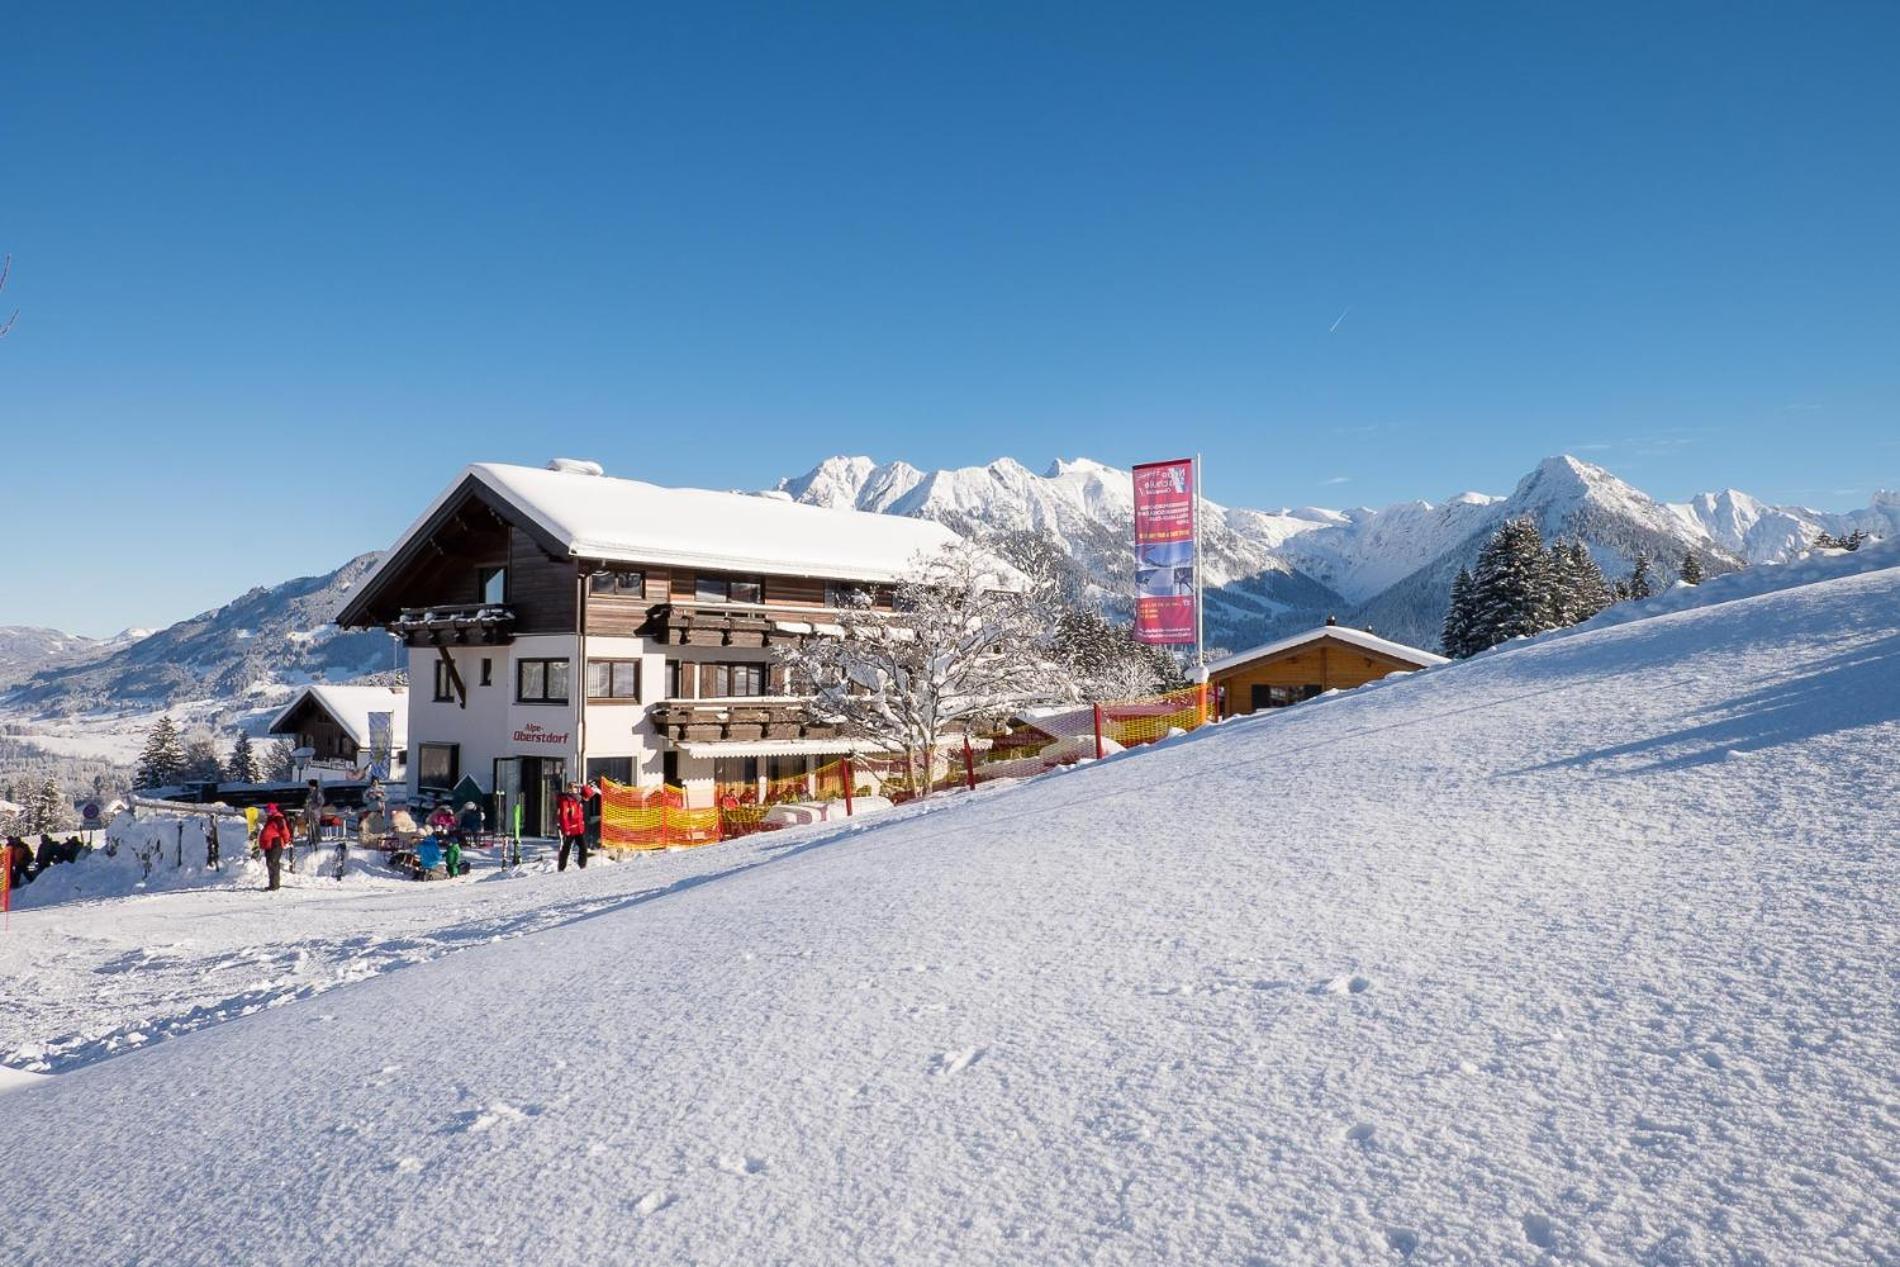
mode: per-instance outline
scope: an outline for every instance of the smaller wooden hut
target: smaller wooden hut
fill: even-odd
[[[1333,689],[1348,689],[1391,675],[1447,662],[1442,656],[1329,622],[1311,631],[1230,655],[1207,666],[1219,716],[1226,718],[1294,704]]]

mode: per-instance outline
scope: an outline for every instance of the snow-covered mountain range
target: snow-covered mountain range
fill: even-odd
[[[1580,536],[1612,575],[1627,573],[1638,550],[1650,556],[1658,580],[1669,581],[1686,553],[1695,553],[1707,574],[1787,559],[1809,547],[1817,533],[1862,530],[1881,537],[1900,533],[1900,494],[1881,492],[1867,510],[1840,514],[1768,505],[1732,489],[1679,504],[1660,503],[1602,468],[1568,455],[1540,462],[1506,497],[1464,491],[1446,499],[1346,510],[1316,508],[1244,509],[1205,503],[1203,537],[1209,643],[1233,649],[1291,632],[1331,615],[1417,645],[1435,647],[1451,578],[1503,519],[1530,513],[1546,535]],[[926,472],[902,462],[880,464],[867,457],[837,456],[777,485],[776,492],[804,503],[932,518],[960,530],[1039,530],[1056,537],[1089,575],[1098,601],[1111,612],[1125,613],[1131,584],[1132,487],[1128,472],[1085,459],[1056,461],[1040,476],[1009,457],[982,466]]]
[[[109,639],[98,639],[37,626],[0,626],[0,686],[21,680],[34,673],[54,666],[97,659],[131,644],[150,634],[151,630],[129,629]]]
[[[1317,623],[1330,615],[1422,647],[1435,647],[1450,579],[1500,521],[1520,513],[1534,514],[1546,535],[1579,534],[1611,573],[1624,573],[1637,549],[1651,555],[1659,581],[1670,580],[1684,553],[1694,551],[1709,574],[1798,555],[1820,531],[1900,536],[1900,494],[1881,492],[1865,510],[1841,514],[1770,505],[1733,490],[1662,504],[1598,466],[1570,457],[1542,461],[1507,497],[1465,491],[1441,501],[1404,502],[1378,509],[1247,509],[1207,503],[1204,525],[1209,645],[1236,649]],[[362,679],[391,668],[389,639],[378,632],[340,632],[329,622],[377,556],[366,553],[331,573],[252,590],[226,605],[152,634],[136,630],[107,641],[20,627],[0,628],[0,715],[31,716],[149,712],[188,704],[207,717],[255,716],[301,682]],[[1039,530],[1056,537],[1088,578],[1091,597],[1110,613],[1126,616],[1132,581],[1132,496],[1129,472],[1086,459],[1058,460],[1040,475],[1009,457],[978,467],[924,471],[905,463],[839,455],[764,493],[806,503],[933,519],[960,530]]]
[[[315,680],[354,680],[392,668],[390,638],[379,631],[339,631],[332,622],[351,588],[377,560],[374,553],[356,557],[329,574],[255,588],[221,607],[127,642],[102,642],[45,663],[0,696],[5,711],[44,715],[165,709],[190,701],[219,701],[235,711],[273,702],[286,688]]]

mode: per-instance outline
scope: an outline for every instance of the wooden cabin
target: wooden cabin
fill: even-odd
[[[1311,631],[1230,655],[1207,666],[1219,717],[1226,718],[1294,704],[1334,689],[1350,689],[1390,675],[1446,663],[1445,657],[1330,622]]]
[[[304,687],[272,721],[267,733],[289,739],[297,748],[310,750],[309,765],[326,770],[352,771],[371,763],[371,714],[390,713],[392,722],[391,749],[392,777],[400,779],[406,753],[408,702],[405,688],[369,685],[313,685]]]

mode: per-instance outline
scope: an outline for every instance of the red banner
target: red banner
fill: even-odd
[[[1192,458],[1137,465],[1133,468],[1136,606],[1135,637],[1148,644],[1190,644],[1196,642],[1195,577],[1196,527],[1194,465]]]

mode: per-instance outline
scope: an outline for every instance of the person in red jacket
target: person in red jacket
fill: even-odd
[[[267,865],[269,879],[267,888],[274,891],[280,889],[280,869],[283,853],[293,840],[291,829],[285,817],[276,804],[269,804],[267,808],[266,816],[258,837],[258,843]]]
[[[581,787],[570,783],[559,797],[557,804],[557,813],[561,842],[557,863],[557,871],[565,871],[571,847],[576,850],[578,866],[583,870],[587,864],[586,817]]]

